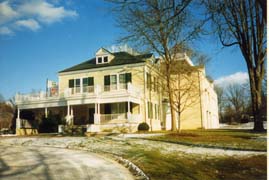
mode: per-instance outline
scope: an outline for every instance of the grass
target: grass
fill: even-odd
[[[267,147],[266,140],[258,139],[261,136],[266,136],[266,133],[255,133],[251,131],[247,130],[184,130],[179,133],[170,133],[163,136],[158,136],[146,138],[151,140],[164,141],[168,142],[179,143],[189,145],[194,145],[208,147],[212,147],[232,149],[249,150],[266,151]]]
[[[165,179],[174,180],[185,179],[183,180],[193,179],[202,180],[213,179],[227,179],[231,180],[236,179],[246,179],[250,180],[259,179],[259,180],[266,179],[266,156],[264,155],[254,156],[241,158],[229,157],[220,157],[212,159],[202,159],[197,156],[180,156],[176,154],[162,155],[159,150],[154,150],[132,149],[125,154],[125,158],[130,160],[141,168],[151,179],[156,180],[161,180]]]

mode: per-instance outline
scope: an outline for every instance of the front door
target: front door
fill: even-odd
[[[89,124],[94,124],[94,117],[95,109],[93,108],[89,108]]]

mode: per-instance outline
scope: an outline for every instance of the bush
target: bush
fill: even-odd
[[[43,117],[40,125],[39,126],[39,132],[42,133],[54,133],[58,132],[58,126],[60,123],[61,117],[59,115],[55,115],[49,114],[47,118],[45,117]]]
[[[149,129],[149,125],[147,123],[143,122],[144,123],[140,123],[138,126],[138,131],[148,131]]]

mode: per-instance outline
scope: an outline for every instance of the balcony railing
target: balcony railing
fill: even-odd
[[[23,101],[31,101],[44,100],[48,100],[54,98],[66,98],[75,96],[86,95],[102,95],[102,93],[117,92],[121,93],[125,92],[123,91],[124,89],[126,93],[129,93],[137,97],[139,97],[139,96],[141,92],[138,88],[134,86],[130,83],[124,84],[126,83],[122,83],[118,84],[106,86],[97,85],[93,86],[87,86],[70,88],[66,88],[63,93],[55,92],[53,96],[48,94],[45,92],[41,91],[36,93],[24,94],[16,94],[15,98],[16,102]]]

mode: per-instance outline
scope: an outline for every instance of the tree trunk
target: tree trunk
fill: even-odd
[[[167,76],[166,74],[167,82],[167,84],[169,99],[170,106],[171,118],[172,131],[177,131],[176,124],[176,117],[175,110],[173,106],[174,102],[173,89],[171,88],[170,75],[170,71]]]
[[[180,86],[180,79],[181,81],[180,77],[181,79],[180,74],[179,72],[178,77],[178,90],[179,88],[178,97],[178,101],[177,99],[178,103],[178,108],[177,106],[178,110],[177,108],[178,116],[178,134],[181,130],[181,120],[180,122],[181,118],[181,96],[180,92],[181,94],[180,89],[181,89]]]
[[[260,74],[256,73],[254,69],[249,69],[250,88],[251,92],[252,102],[252,108],[254,119],[254,130],[257,131],[264,131],[264,129],[263,122],[261,114],[262,114],[261,110],[262,104],[261,98],[262,94],[261,88],[262,82],[263,77],[260,76]]]
[[[181,126],[180,122],[182,121],[180,121],[181,115],[180,111],[179,113],[178,111],[178,133],[182,132],[181,131]]]

